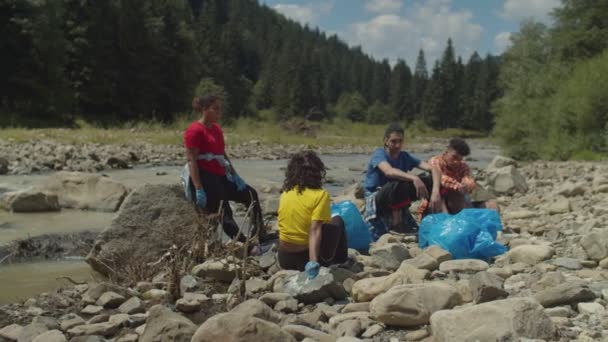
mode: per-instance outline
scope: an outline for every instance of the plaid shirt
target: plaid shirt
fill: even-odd
[[[459,191],[464,190],[465,193],[470,194],[475,189],[476,185],[475,181],[472,176],[470,169],[465,161],[459,161],[448,164],[444,157],[444,154],[431,158],[427,163],[440,169],[442,174],[441,179],[442,194],[446,191]],[[418,211],[419,219],[422,219],[422,214],[425,212],[429,205],[429,201],[425,199],[421,201],[421,204]]]

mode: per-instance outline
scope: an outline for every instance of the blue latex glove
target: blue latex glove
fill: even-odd
[[[205,192],[203,188],[201,188],[196,190],[196,204],[199,208],[203,208],[206,206],[207,202],[207,197]]]
[[[308,279],[312,279],[316,278],[318,274],[320,269],[320,265],[318,262],[314,261],[309,261],[305,266],[305,273],[307,274],[308,278]]]
[[[246,189],[247,185],[245,182],[239,175],[235,173],[233,176],[233,180],[235,184],[238,191],[242,191]]]

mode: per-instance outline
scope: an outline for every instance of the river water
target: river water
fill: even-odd
[[[78,281],[86,280],[91,277],[91,270],[82,259],[62,260],[0,265],[0,304],[12,302],[54,289],[66,283],[55,278],[68,276]],[[54,233],[69,233],[85,231],[101,231],[110,224],[116,214],[100,212],[75,210],[64,210],[54,213],[46,213],[24,214],[0,212],[0,245],[26,237]],[[327,177],[330,181],[326,188],[334,195],[353,183],[362,181],[369,155],[323,155],[322,159],[328,168]],[[145,184],[173,184],[179,181],[180,168],[172,166],[148,167],[143,166],[127,170],[115,170],[100,172],[131,188],[136,188]],[[244,179],[258,189],[272,185],[280,187],[283,180],[287,160],[234,160],[234,165]],[[26,175],[24,176],[0,176],[0,186],[20,189],[35,186],[43,181],[47,175]],[[473,167],[484,168],[498,152],[496,147],[473,144],[471,148],[474,159],[468,162]],[[430,153],[415,154],[423,160],[441,151],[434,151]]]

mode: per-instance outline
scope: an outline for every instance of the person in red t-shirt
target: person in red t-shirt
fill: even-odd
[[[224,232],[233,239],[239,232],[239,228],[235,221],[228,201],[235,201],[252,207],[251,213],[252,235],[259,229],[261,234],[264,233],[262,212],[256,190],[246,184],[234,170],[225,153],[225,146],[223,132],[218,122],[222,115],[223,101],[218,95],[207,95],[202,97],[195,97],[192,104],[194,111],[201,114],[200,119],[192,123],[186,130],[184,136],[184,141],[189,163],[190,178],[194,187],[192,191],[192,197],[198,207],[212,213],[218,212],[221,203],[223,203],[223,215],[222,220]],[[245,236],[241,235],[239,240],[244,242]]]

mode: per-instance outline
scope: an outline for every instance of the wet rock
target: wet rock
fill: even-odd
[[[461,259],[457,260],[451,260],[443,262],[439,266],[439,270],[442,272],[451,272],[470,273],[474,273],[487,270],[489,267],[488,263],[484,261],[476,259]]]
[[[196,213],[184,197],[181,185],[145,185],[129,194],[119,213],[110,226],[100,234],[94,246],[87,257],[87,261],[93,269],[104,275],[109,275],[113,273],[113,269],[123,269],[124,265],[115,265],[115,263],[127,263],[135,261],[139,263],[146,263],[155,262],[174,244],[183,245],[192,241],[191,230],[192,223],[198,220]],[[127,276],[124,274],[112,274],[116,277]]]
[[[555,333],[555,327],[549,318],[545,314],[541,305],[531,298],[513,298],[490,302],[463,308],[435,312],[430,319],[434,340],[438,342],[459,341],[499,341],[516,340],[523,338],[553,340]]]
[[[234,313],[223,313],[210,318],[197,329],[191,341],[194,342],[212,342],[223,341],[246,342],[256,341],[279,342],[295,342],[296,340],[292,335],[282,329],[277,325],[255,317]],[[236,326],[234,322],[240,322]]]
[[[511,260],[511,261],[516,263],[519,262],[525,263],[530,265],[534,265],[539,263],[552,257],[554,253],[554,249],[549,246],[545,245],[521,245],[510,250],[507,254]]]
[[[301,302],[308,304],[321,302],[328,298],[338,299],[338,300],[346,298],[347,294],[342,284],[337,282],[330,270],[324,267],[322,267],[317,277],[313,279],[309,280],[304,272],[300,272],[289,277],[285,282],[284,288],[286,292]]]
[[[508,293],[503,288],[503,279],[486,271],[475,274],[470,280],[470,287],[472,292],[473,300],[477,303],[481,303],[507,297]]]
[[[441,282],[428,282],[430,283],[402,285],[394,287],[387,292],[378,296],[371,302],[370,307],[371,316],[378,321],[392,326],[409,327],[417,326],[428,324],[431,314],[438,310],[449,309],[455,306],[463,303],[462,298],[457,289],[447,283]]]
[[[0,195],[0,208],[4,208],[13,212],[43,212],[56,211],[60,210],[57,197],[56,195],[46,193],[35,190],[22,190],[24,191],[8,192]]]
[[[179,342],[190,342],[191,338],[196,330],[196,326],[189,320],[183,316],[174,312],[167,308],[161,305],[155,305],[148,311],[149,315],[146,321],[145,329],[139,340],[141,342],[172,341]],[[232,327],[227,329],[234,328],[234,323],[239,321],[232,321]]]
[[[113,212],[118,210],[123,201],[127,197],[128,190],[124,185],[114,181],[109,178],[93,174],[74,172],[68,172],[62,171],[49,176],[44,182],[41,188],[48,193],[55,194],[58,198],[60,207],[65,208],[86,209]]]
[[[535,294],[535,297],[538,302],[545,307],[573,304],[592,300],[596,297],[593,291],[591,290],[585,285],[578,282],[570,282],[566,283],[563,283],[541,291]]]

